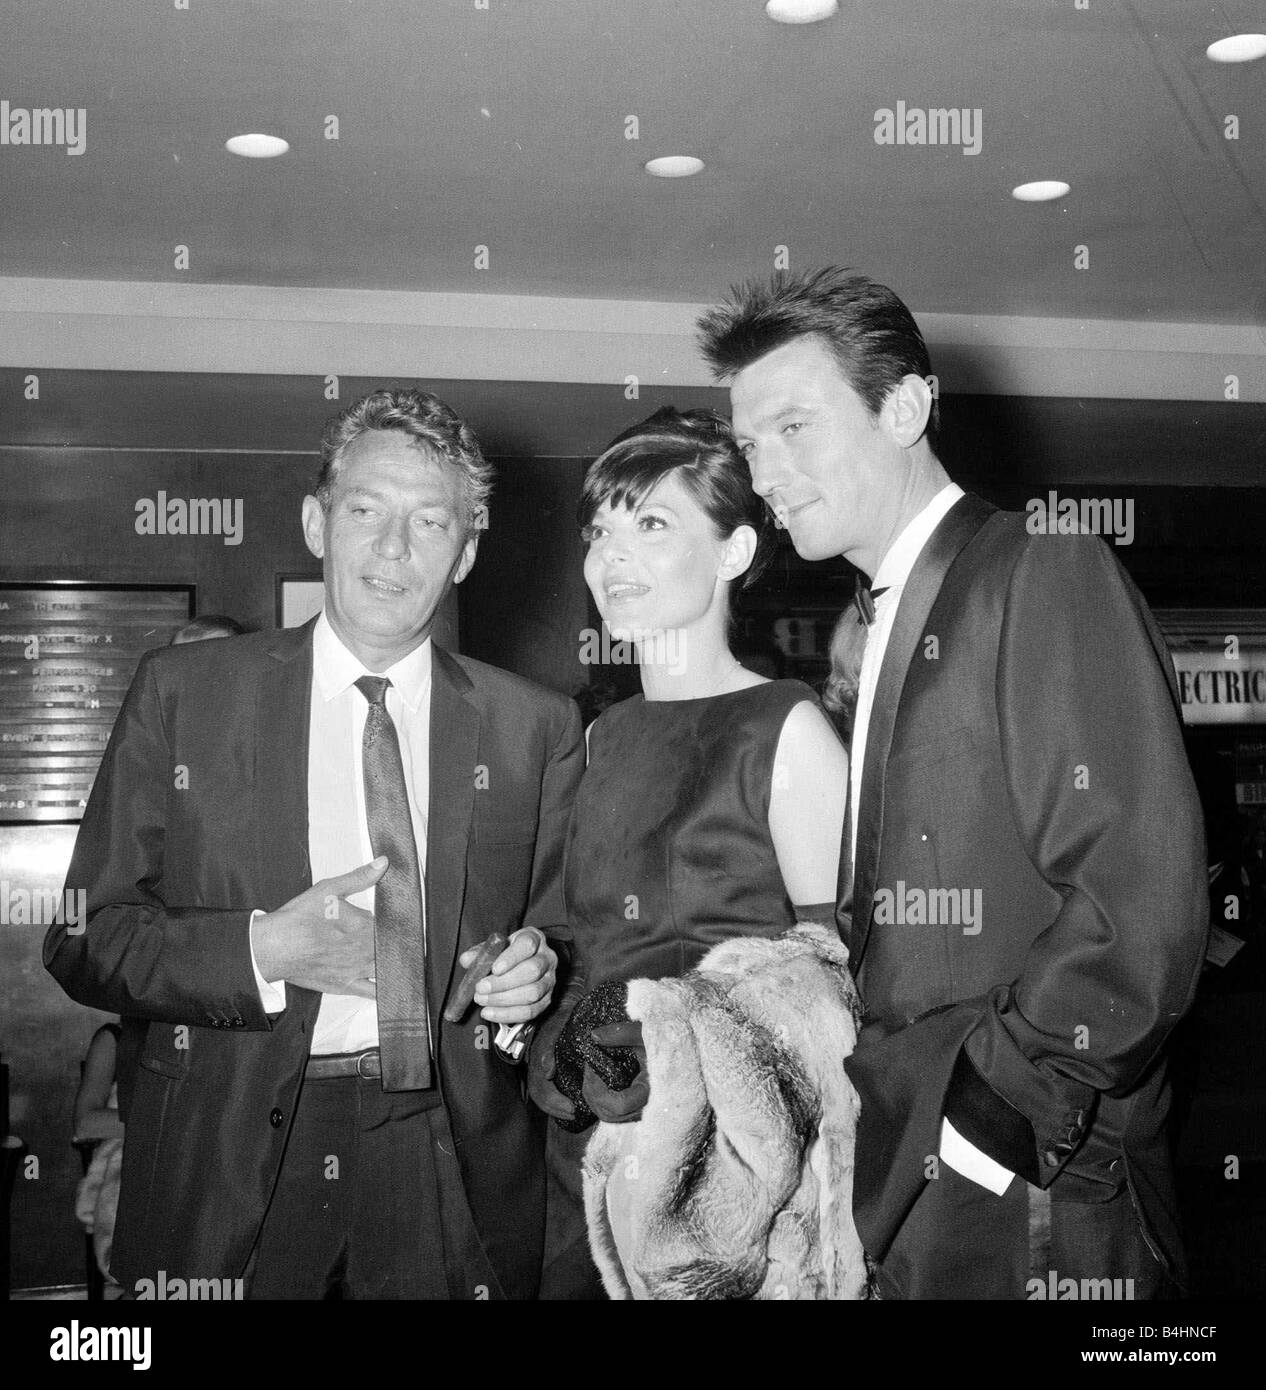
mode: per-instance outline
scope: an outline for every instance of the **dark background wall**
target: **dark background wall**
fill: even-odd
[[[380,382],[343,377],[336,400],[326,400],[327,382],[314,377],[41,371],[38,400],[27,400],[27,372],[0,373],[0,578],[193,583],[199,611],[224,611],[256,627],[273,624],[277,576],[320,573],[299,533],[297,509],[315,474],[317,439],[327,417]],[[1118,553],[1154,605],[1254,605],[1266,590],[1266,549],[1259,542],[1266,516],[1266,404],[959,395],[942,400],[942,453],[950,474],[1000,505],[1017,506],[1055,486],[1064,495],[1122,496],[1134,501],[1136,536]],[[589,676],[577,660],[578,632],[594,620],[581,577],[573,514],[584,465],[614,433],[667,402],[727,409],[726,392],[709,388],[646,388],[631,402],[619,386],[513,382],[405,381],[433,389],[470,420],[501,474],[479,562],[459,594],[463,649],[569,692]],[[172,496],[241,499],[245,532],[241,545],[227,546],[220,537],[136,536],[135,503],[161,490]],[[769,605],[809,588],[831,604],[844,566],[804,569],[789,550],[758,591]]]
[[[299,534],[298,508],[315,475],[317,439],[324,419],[381,382],[344,378],[333,402],[318,377],[40,371],[38,400],[25,399],[27,372],[0,370],[0,580],[193,584],[197,611],[224,611],[255,627],[273,626],[278,575],[320,575]],[[997,503],[1018,507],[1055,486],[1063,495],[1124,497],[1134,500],[1136,540],[1117,551],[1154,606],[1266,607],[1266,405],[959,396],[943,400],[943,455],[951,474]],[[586,463],[616,432],[667,402],[727,409],[726,393],[706,388],[644,388],[635,402],[620,387],[517,382],[421,381],[469,419],[501,474],[478,563],[459,595],[461,649],[571,694],[591,675],[578,661],[579,634],[596,621],[583,581],[573,515]],[[69,1146],[71,1101],[84,1048],[100,1017],[65,1000],[39,962],[39,928],[0,926],[1,1050],[12,1071],[14,1129],[40,1161],[38,1178],[20,1179],[14,1197],[14,1280],[19,1288],[81,1279],[81,1245],[71,1210],[79,1163]],[[241,499],[243,543],[227,547],[221,537],[138,536],[135,503],[162,490],[170,496]],[[829,616],[841,607],[851,582],[846,564],[806,566],[786,547],[752,599],[765,618],[806,605]],[[29,887],[60,887],[73,840],[74,826],[0,827],[0,878]]]

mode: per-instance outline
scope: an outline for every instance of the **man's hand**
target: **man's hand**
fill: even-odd
[[[256,962],[264,979],[272,983],[282,981],[321,992],[375,998],[374,971],[374,915],[345,901],[348,897],[376,885],[388,867],[387,857],[381,856],[367,864],[341,875],[319,881],[276,911],[256,918],[250,933]]]
[[[477,986],[474,1001],[484,1020],[494,1023],[519,1023],[535,1018],[547,1009],[555,985],[557,957],[543,934],[534,928],[522,928],[509,936],[508,945],[494,963],[490,973]],[[470,948],[459,957],[459,964],[464,968],[474,960],[477,948]]]

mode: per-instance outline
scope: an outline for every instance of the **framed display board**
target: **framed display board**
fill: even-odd
[[[290,574],[278,574],[276,578],[275,598],[276,602],[276,623],[279,628],[286,628],[299,626],[321,611],[324,603],[324,585],[321,577]]]
[[[73,822],[80,820],[112,727],[142,653],[165,645],[192,614],[193,586],[0,582],[0,823]]]

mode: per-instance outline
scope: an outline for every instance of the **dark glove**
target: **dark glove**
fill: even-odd
[[[595,1045],[604,1053],[620,1053],[636,1065],[636,1071],[630,1080],[623,1080],[628,1073],[628,1062],[621,1062],[615,1085],[610,1085],[591,1065],[586,1065],[582,1085],[582,1097],[598,1120],[613,1123],[626,1123],[639,1120],[649,1097],[649,1079],[646,1067],[646,1054],[640,1021],[628,1020],[603,1025],[592,1030],[590,1035]]]
[[[556,1065],[555,1051],[572,1013],[588,991],[583,976],[573,969],[561,994],[556,996],[554,1004],[544,1017],[530,1045],[526,1074],[528,1095],[537,1107],[561,1123],[573,1121],[575,1114],[575,1102],[558,1089],[555,1080]]]
[[[555,1048],[553,1085],[576,1106],[573,1121],[558,1120],[559,1125],[573,1132],[579,1132],[595,1122],[599,1114],[588,1104],[587,1091],[601,1097],[603,1092],[616,1093],[626,1090],[645,1069],[645,1055],[628,1046],[603,1046],[594,1037],[594,1032],[608,1025],[632,1026],[626,1012],[627,987],[623,982],[609,982],[588,993],[574,1009]],[[645,1096],[636,1106],[639,1112]],[[640,1027],[636,1039],[640,1045]]]
[[[575,1110],[573,1102],[560,1092],[553,1082],[552,1073],[552,1062],[545,1054],[541,1054],[540,1065],[530,1067],[527,1073],[527,1088],[529,1097],[536,1106],[546,1114],[560,1121],[569,1121],[574,1118]]]

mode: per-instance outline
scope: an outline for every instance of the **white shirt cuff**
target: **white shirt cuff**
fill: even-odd
[[[286,1007],[286,990],[284,981],[273,983],[266,981],[261,974],[255,956],[252,930],[249,939],[251,963],[262,1008],[266,1014],[276,1014],[284,1011]],[[254,910],[251,915],[250,924],[252,929],[257,917],[266,915],[263,910]]]
[[[951,1170],[1000,1196],[1004,1194],[1015,1175],[964,1138],[947,1119],[943,1117],[940,1140],[940,1158]]]

